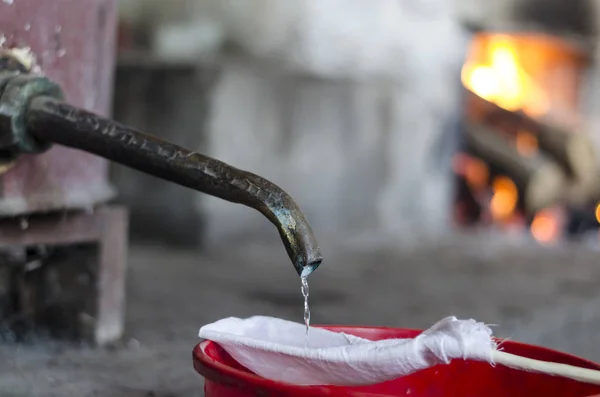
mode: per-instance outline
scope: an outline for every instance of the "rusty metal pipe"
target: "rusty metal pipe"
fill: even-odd
[[[75,107],[55,98],[39,96],[33,98],[29,103],[24,117],[27,134],[42,142],[55,143],[89,152],[140,171],[219,198],[256,209],[269,219],[277,228],[287,252],[297,272],[301,277],[308,276],[321,264],[322,256],[313,232],[299,207],[290,196],[275,184],[257,175],[237,169],[222,162],[188,150],[95,114]]]

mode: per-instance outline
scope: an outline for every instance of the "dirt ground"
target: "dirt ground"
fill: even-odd
[[[410,249],[377,243],[322,244],[326,261],[310,279],[312,319],[314,323],[426,327],[448,315],[473,318],[497,325],[497,335],[555,348],[600,361],[600,264],[597,251],[579,245],[542,249],[526,244],[497,243],[485,236],[463,237]],[[302,322],[302,301],[300,283],[279,242],[274,238],[267,241],[238,243],[199,252],[156,246],[132,246],[130,255],[128,287],[127,335],[120,346],[102,349],[48,342],[25,345],[5,345],[0,347],[0,396],[41,396],[182,397],[201,396],[203,381],[192,369],[191,355],[199,326],[227,316],[271,315]]]

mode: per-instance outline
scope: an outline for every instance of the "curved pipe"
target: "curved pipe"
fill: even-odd
[[[257,175],[243,171],[211,158],[182,148],[153,136],[142,133],[114,121],[72,106],[54,98],[39,96],[31,100],[25,114],[26,132],[41,141],[55,143],[89,152],[140,171],[231,202],[242,204],[257,210],[270,220],[277,228],[287,252],[298,274],[305,278],[321,264],[322,256],[312,230],[299,207],[288,194],[276,185]]]

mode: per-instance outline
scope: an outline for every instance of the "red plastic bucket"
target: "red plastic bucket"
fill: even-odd
[[[216,342],[204,341],[195,347],[193,354],[195,370],[205,377],[205,397],[288,396],[343,396],[366,397],[373,396],[448,397],[590,397],[600,393],[600,386],[586,384],[563,378],[515,370],[498,365],[494,367],[486,363],[481,362],[457,360],[448,365],[440,365],[391,381],[375,385],[355,387],[323,386],[296,386],[264,379],[247,370],[235,361]],[[591,369],[600,369],[600,365],[563,353],[544,348],[505,340],[502,344],[504,351],[526,357],[547,361],[568,364]],[[412,338],[422,332],[418,330],[371,327],[324,327],[331,330],[348,333],[372,340],[396,338]]]

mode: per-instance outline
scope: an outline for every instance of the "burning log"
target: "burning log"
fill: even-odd
[[[597,173],[597,165],[596,156],[593,150],[593,144],[588,134],[578,131],[570,131],[566,128],[549,119],[537,120],[530,117],[521,111],[514,112],[504,109],[497,105],[484,99],[469,91],[469,99],[473,105],[472,110],[476,119],[480,122],[498,127],[509,126],[506,132],[515,134],[520,130],[525,130],[535,136],[540,150],[558,163],[571,178],[581,181],[591,181],[596,179]]]
[[[498,172],[511,178],[514,182],[521,195],[521,199],[526,212],[531,214],[555,204],[563,198],[566,184],[566,175],[556,163],[547,159],[541,155],[526,157],[519,154],[516,148],[493,129],[479,124],[470,123],[465,126],[465,135],[467,150],[473,155],[485,161]]]

